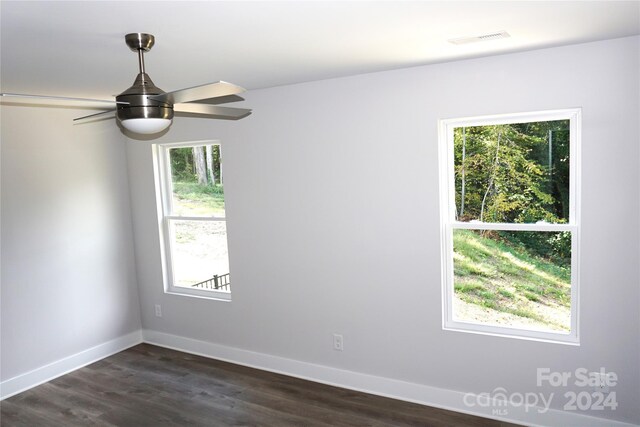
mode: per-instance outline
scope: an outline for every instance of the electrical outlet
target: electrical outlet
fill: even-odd
[[[333,344],[334,350],[341,351],[343,351],[344,347],[343,346],[343,335],[339,334],[333,334]]]
[[[155,313],[156,317],[162,317],[162,309],[160,304],[156,304],[155,307]]]

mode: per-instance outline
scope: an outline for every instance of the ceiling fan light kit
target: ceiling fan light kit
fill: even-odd
[[[76,121],[88,119],[115,112],[118,120],[125,129],[136,134],[156,134],[165,130],[171,125],[175,112],[217,119],[228,119],[235,120],[245,117],[251,113],[250,109],[223,107],[214,104],[225,102],[225,97],[235,100],[243,100],[239,97],[229,97],[246,91],[241,87],[222,81],[174,91],[166,92],[156,86],[146,72],[144,61],[144,53],[149,51],[155,43],[155,38],[152,34],[140,33],[130,33],[125,36],[125,42],[130,49],[138,54],[139,72],[132,86],[117,96],[115,101],[95,100],[80,98],[4,93],[0,96],[13,96],[31,98],[42,98],[75,101],[88,101],[109,102],[115,104],[115,109],[74,119]]]
[[[141,134],[153,134],[158,133],[166,129],[171,125],[172,121],[171,119],[155,118],[133,118],[131,119],[121,120],[121,124],[128,130],[134,133]]]

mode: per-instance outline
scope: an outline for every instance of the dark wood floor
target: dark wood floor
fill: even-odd
[[[146,344],[142,344],[122,352],[0,402],[0,422],[2,426],[182,426],[191,425],[210,426],[506,426],[510,424],[333,387],[174,351]]]

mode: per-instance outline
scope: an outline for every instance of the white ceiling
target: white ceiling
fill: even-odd
[[[1,91],[70,96],[109,98],[131,85],[137,73],[137,58],[124,43],[124,34],[132,32],[148,32],[156,35],[156,45],[146,56],[147,71],[158,86],[167,91],[219,80],[226,80],[251,89],[455,60],[640,34],[640,1],[537,1],[525,2],[493,1],[412,1],[321,1],[255,2],[233,1],[186,2],[180,1],[105,2],[101,1],[67,2],[29,2],[4,0],[0,2],[1,36]],[[503,30],[510,32],[511,38],[465,45],[450,44],[447,39],[484,34]]]

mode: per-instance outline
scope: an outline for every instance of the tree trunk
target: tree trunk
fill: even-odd
[[[501,136],[501,131],[498,131],[495,156],[494,162],[493,169],[490,176],[489,183],[486,190],[482,201],[481,208],[480,216],[479,220],[483,223],[484,210],[487,197],[494,183],[495,177],[497,170],[499,159],[500,142]]]
[[[465,171],[466,149],[466,129],[464,126],[463,129],[462,154],[461,171],[461,201],[460,212],[459,216],[461,217],[464,215],[465,201]]]
[[[192,148],[194,164],[197,177],[198,183],[202,185],[206,185],[208,181],[207,178],[205,159],[204,151],[202,146]]]
[[[221,167],[221,146],[216,144],[213,148],[213,160],[214,170],[217,175],[219,184],[223,186],[223,177]]]
[[[213,157],[213,146],[207,144],[206,149],[206,164],[208,175],[209,180],[212,186],[215,186],[216,182],[214,166]]]

